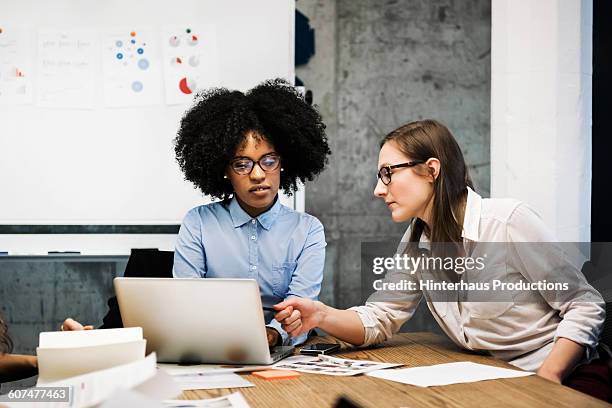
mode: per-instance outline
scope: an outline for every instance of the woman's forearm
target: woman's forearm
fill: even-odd
[[[5,354],[0,356],[0,377],[8,381],[29,377],[37,374],[37,356],[9,354]]]
[[[584,354],[584,346],[566,338],[559,337],[555,343],[551,351],[538,370],[537,374],[550,380],[560,383],[565,377],[571,373]]]
[[[365,340],[365,329],[357,312],[350,310],[339,310],[317,301],[317,306],[321,313],[320,328],[330,335],[335,337],[343,341],[356,345],[362,345]]]

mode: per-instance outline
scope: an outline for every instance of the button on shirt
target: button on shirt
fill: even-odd
[[[263,306],[270,307],[292,295],[316,300],[320,292],[323,272],[326,242],[323,227],[319,220],[311,215],[295,211],[281,204],[278,199],[269,210],[253,218],[242,209],[236,199],[232,197],[229,201],[212,203],[194,208],[187,213],[180,228],[175,249],[173,275],[177,278],[249,278],[258,281]],[[305,335],[290,339],[279,323],[273,319],[274,312],[265,312],[266,322],[280,333],[284,344],[300,344],[306,339]]]
[[[557,240],[536,213],[520,201],[508,199],[483,199],[469,187],[462,234],[465,253],[479,243],[506,243],[495,247],[497,259],[486,272],[490,277],[501,270],[506,281],[549,281],[572,282],[565,299],[551,299],[548,293],[542,291],[540,301],[520,302],[511,301],[485,302],[433,301],[432,295],[425,290],[399,291],[392,293],[374,293],[365,305],[351,308],[357,312],[365,328],[365,345],[386,341],[413,315],[423,296],[430,310],[444,332],[458,345],[469,350],[485,352],[523,369],[536,371],[550,352],[557,337],[564,337],[584,346],[586,352],[581,362],[586,363],[597,356],[596,348],[605,317],[603,298],[586,280],[580,271],[566,259],[558,256],[548,257],[520,252],[547,247],[535,243],[553,243]],[[411,274],[405,271],[391,270],[390,282],[415,280],[419,274]],[[410,235],[409,227],[397,252],[402,254]],[[420,242],[428,242],[423,236]]]

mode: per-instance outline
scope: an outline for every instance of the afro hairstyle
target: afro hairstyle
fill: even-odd
[[[228,199],[233,192],[231,182],[223,177],[229,163],[249,132],[253,132],[270,143],[281,157],[283,169],[280,180],[280,188],[290,195],[297,190],[298,182],[310,181],[324,169],[330,151],[322,118],[315,108],[307,104],[293,86],[281,79],[272,79],[264,82],[245,93],[221,88],[213,88],[197,94],[193,105],[183,116],[174,145],[177,161],[187,181],[191,182],[205,194],[222,199]]]

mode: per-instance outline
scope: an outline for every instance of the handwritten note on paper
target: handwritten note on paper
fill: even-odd
[[[214,26],[165,26],[162,31],[162,37],[165,91],[167,104],[186,104],[191,102],[195,93],[199,90],[219,85],[219,61],[217,50],[216,30]]]
[[[38,34],[38,92],[37,105],[45,107],[70,108],[93,108],[95,85],[94,78],[95,58],[97,47],[96,33],[91,30],[75,29],[73,30],[40,30]]]
[[[28,29],[4,26],[0,26],[0,104],[10,105],[32,103],[32,81],[31,34]]]
[[[110,31],[105,35],[103,55],[103,77],[105,105],[114,107],[162,104],[161,66],[158,48],[155,43],[152,29],[119,29]]]

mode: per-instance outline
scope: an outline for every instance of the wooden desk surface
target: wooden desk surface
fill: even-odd
[[[239,390],[252,407],[332,407],[337,399],[343,395],[362,407],[505,407],[564,407],[573,408],[609,406],[609,404],[576,391],[535,376],[435,387],[423,388],[361,375],[352,377],[335,377],[323,375],[301,373],[300,378],[284,380],[264,380],[249,374],[244,374],[246,379],[257,386],[249,388],[188,391],[183,392],[183,398],[192,399],[219,397]],[[407,367],[462,361],[469,361],[502,367],[515,368],[504,362],[485,356],[471,354],[461,350],[445,337],[430,333],[406,333],[397,335],[382,347],[360,350],[344,351],[335,355],[347,358],[402,363]],[[310,342],[334,342],[333,338],[314,338]]]

